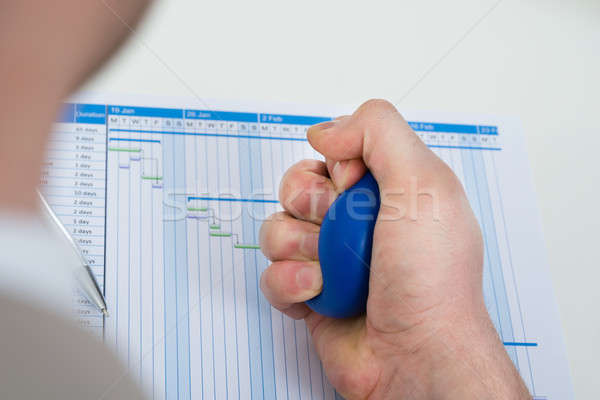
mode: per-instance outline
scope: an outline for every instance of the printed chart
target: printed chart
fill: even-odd
[[[114,105],[68,104],[55,130],[42,183],[50,201],[84,249],[104,290],[111,317],[104,319],[81,298],[76,302],[81,323],[103,336],[105,342],[120,355],[151,398],[241,398],[330,399],[337,395],[326,379],[303,322],[291,320],[269,306],[259,289],[260,274],[269,264],[258,248],[258,231],[263,219],[280,208],[277,199],[278,182],[286,169],[303,158],[321,158],[308,144],[305,137],[308,126],[331,118],[314,116]],[[513,208],[515,190],[507,191],[505,183],[510,152],[501,124],[485,123],[409,122],[416,132],[458,174],[485,235],[484,290],[487,308],[509,354],[531,391],[539,398],[565,398],[554,395],[546,361],[553,360],[555,349],[549,349],[538,317],[530,318],[533,299],[522,291],[533,286],[518,275],[526,260],[515,246],[521,222],[515,222],[521,214]]]

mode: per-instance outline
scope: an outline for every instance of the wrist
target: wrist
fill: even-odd
[[[457,399],[475,398],[498,399],[531,399],[529,392],[505,349],[503,344],[486,311],[484,315],[468,322],[445,334],[449,338],[444,342],[436,343],[437,349],[432,350],[439,355],[430,356],[431,367],[434,375],[432,379],[433,384],[434,398]]]
[[[381,386],[387,388],[380,393],[373,393],[373,398],[442,399],[531,399],[529,392],[504,347],[486,311],[476,316],[471,316],[460,320],[441,328],[422,327],[420,337],[426,338],[409,354],[391,356],[387,376],[381,376]],[[433,333],[423,334],[426,330]]]

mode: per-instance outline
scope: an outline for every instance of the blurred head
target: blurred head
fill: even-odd
[[[73,90],[104,62],[133,30],[150,0],[55,0],[51,1],[25,0],[10,0],[1,2],[0,21],[0,54],[2,58],[0,65],[0,74],[6,79],[16,79],[20,81],[23,76],[41,76],[45,78],[42,82],[55,89],[59,89],[67,94]]]
[[[35,187],[39,184],[40,170],[51,125],[59,111],[63,100],[103,64],[133,30],[150,1],[146,0],[0,0],[0,86],[3,90],[0,94],[0,179],[10,190],[0,191],[0,209],[22,210],[28,212],[35,210],[37,205]]]

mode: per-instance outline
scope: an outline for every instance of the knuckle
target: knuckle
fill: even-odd
[[[372,115],[380,117],[388,117],[392,115],[399,115],[399,114],[395,106],[390,102],[386,100],[382,99],[370,99],[364,103],[360,106],[359,111],[363,112],[369,115]]]
[[[281,203],[284,208],[291,211],[293,200],[297,198],[300,193],[301,189],[299,189],[298,185],[290,179],[289,173],[286,173],[286,176],[282,179],[279,190],[279,199]]]
[[[262,224],[259,233],[259,242],[264,255],[271,260],[278,258],[284,258],[288,255],[293,253],[295,249],[295,245],[294,242],[289,240],[290,235],[288,234],[289,216],[286,212],[279,212],[272,215],[269,219]]]
[[[292,166],[291,169],[308,170],[314,170],[319,168],[322,162],[318,160],[312,159],[303,159]]]
[[[293,201],[303,192],[305,191],[308,186],[307,177],[303,172],[300,165],[296,164],[288,169],[282,178],[279,189],[279,198],[283,206],[290,206]]]

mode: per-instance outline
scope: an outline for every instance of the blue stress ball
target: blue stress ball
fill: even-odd
[[[368,294],[370,266],[374,228],[380,205],[380,197],[377,183],[371,173],[367,172],[356,184],[341,194],[330,207],[322,223],[319,237],[318,248],[319,258],[323,279],[323,288],[320,294],[306,302],[309,307],[318,313],[329,317],[342,318],[357,316],[365,313]]]

